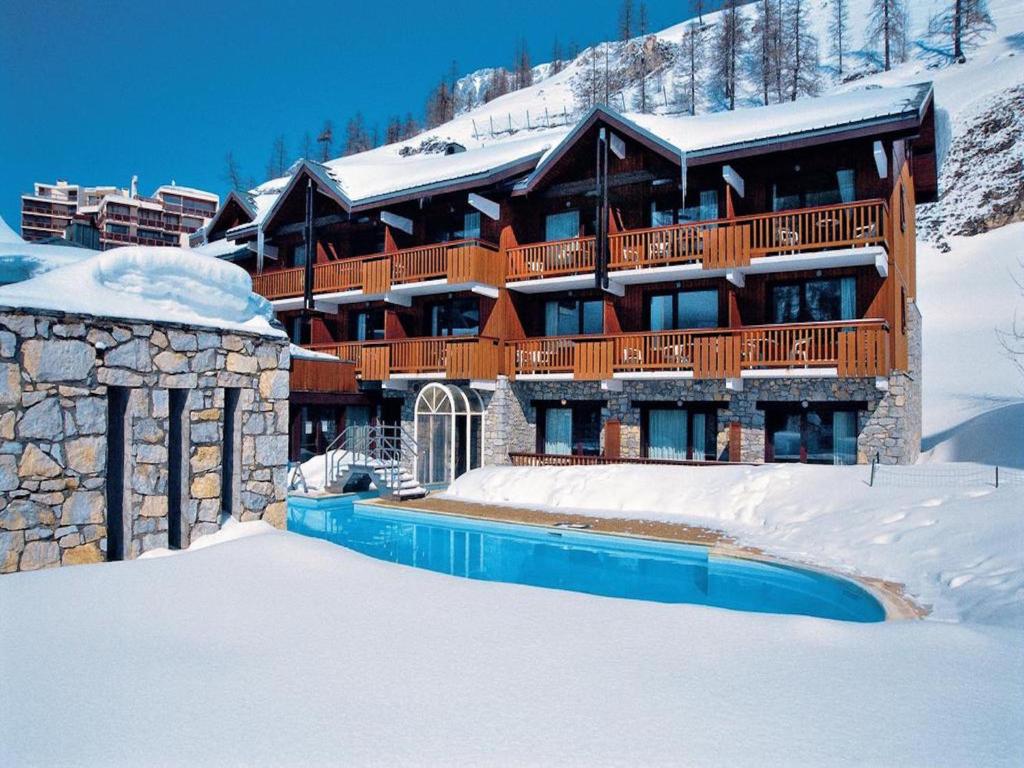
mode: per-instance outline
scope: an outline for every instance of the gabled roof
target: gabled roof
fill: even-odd
[[[329,176],[326,169],[323,165],[302,158],[292,168],[292,174],[284,188],[278,195],[273,204],[258,223],[261,227],[271,223],[276,215],[303,178],[311,178],[317,185],[317,191],[331,198],[344,210],[349,213],[352,209],[352,202],[338,186],[334,179]]]
[[[204,232],[208,234],[214,232],[221,218],[232,202],[238,205],[248,217],[250,222],[256,217],[256,209],[251,199],[246,195],[241,194],[233,190],[229,193],[227,197],[207,224],[203,228]]]
[[[679,149],[667,141],[634,123],[609,107],[602,105],[595,105],[558,144],[544,155],[541,161],[528,177],[516,185],[514,194],[524,194],[534,189],[555,166],[592,128],[601,123],[629,136],[658,154],[677,164],[681,162]]]

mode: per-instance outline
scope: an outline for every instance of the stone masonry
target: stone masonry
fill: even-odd
[[[226,389],[237,389],[234,435],[228,436],[236,460],[230,514],[241,520],[264,519],[281,528],[284,524],[288,434],[289,352],[284,338],[168,324],[134,322],[0,308],[0,573],[104,560],[107,548],[108,405],[111,387],[125,387],[123,494],[123,546],[125,559],[168,544],[168,463],[171,390],[184,390],[181,510],[182,544],[220,527],[224,495],[221,488]]]

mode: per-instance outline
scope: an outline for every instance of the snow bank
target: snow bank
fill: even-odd
[[[833,567],[846,572],[903,583],[914,600],[933,608],[932,619],[1024,626],[1024,515],[1022,511],[1023,486],[930,487],[918,485],[922,467],[886,467],[875,488],[868,485],[869,467],[831,467],[777,464],[756,466],[691,467],[630,466],[570,467],[487,467],[460,476],[445,494],[459,500],[580,512],[601,517],[635,518],[694,524],[727,531],[741,542],[792,559]],[[962,476],[974,474],[975,467],[965,466]]]
[[[239,267],[226,262],[202,256],[183,248],[129,246],[96,254],[85,260],[47,273],[24,282],[0,288],[0,306],[62,311],[96,316],[178,323],[246,331],[268,335],[283,336],[284,332],[271,326],[272,310],[267,300],[253,293],[250,276]]]
[[[1024,668],[1019,631],[915,621],[860,624],[623,600],[506,584],[471,581],[373,560],[326,542],[281,533],[255,536],[180,556],[7,575],[0,590],[0,675],[0,765],[249,765],[662,765],[741,766],[794,765],[1019,766],[1024,743]],[[121,728],[97,727],[97,713]]]
[[[77,247],[69,243],[65,245],[30,243],[24,241],[0,216],[0,285],[23,281],[55,268],[75,263],[95,255],[96,251]]]
[[[918,302],[923,318],[923,446],[932,453],[923,460],[965,460],[997,463],[1006,466],[1024,467],[1024,443],[1018,409],[1006,410],[1006,406],[1024,406],[1024,379],[1002,348],[996,331],[1011,328],[1015,312],[1024,316],[1024,298],[1015,281],[1024,278],[1024,223],[1014,224],[972,237],[949,237],[950,252],[942,252],[925,242],[918,245]],[[998,408],[1005,418],[994,416],[975,422],[975,417]]]
[[[293,359],[321,360],[338,362],[340,358],[336,356],[314,350],[307,349],[294,344],[290,344],[290,354]]]
[[[231,516],[225,521],[220,529],[213,533],[202,536],[192,541],[186,550],[174,550],[163,548],[148,550],[140,555],[137,559],[148,559],[180,555],[184,552],[200,550],[213,546],[254,536],[270,534],[278,534],[282,532],[262,520],[257,520],[241,522]]]

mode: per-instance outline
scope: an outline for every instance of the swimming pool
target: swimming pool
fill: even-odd
[[[381,560],[466,578],[513,583],[614,597],[669,603],[692,603],[746,611],[805,615],[858,622],[882,621],[886,616],[883,607],[872,595],[852,582],[815,571],[780,564],[722,556],[703,546],[642,540],[572,530],[485,521],[365,504],[366,493],[324,498],[289,497],[288,527],[291,531],[324,539]]]

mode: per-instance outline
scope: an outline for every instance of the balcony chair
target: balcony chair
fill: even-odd
[[[853,234],[855,240],[864,240],[876,238],[878,234],[878,227],[877,222],[872,222],[870,223],[854,227]]]
[[[627,366],[643,367],[643,353],[642,348],[628,346],[622,348],[621,352],[622,356],[622,365]]]

